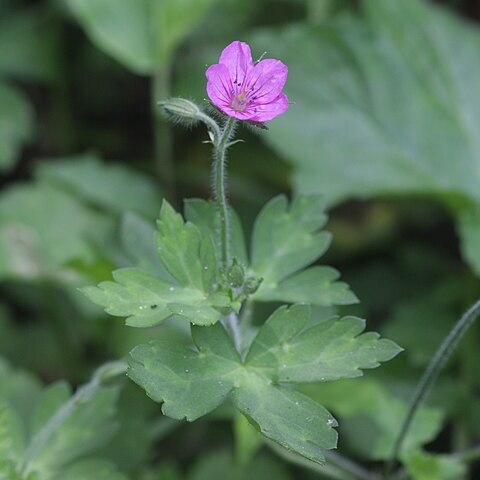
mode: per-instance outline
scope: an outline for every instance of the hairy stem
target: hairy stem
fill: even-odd
[[[435,354],[419,382],[411,399],[407,413],[395,442],[391,455],[386,467],[385,478],[389,478],[395,465],[396,460],[400,453],[406,436],[413,422],[415,415],[431,388],[442,369],[470,327],[480,314],[480,299],[464,313],[444,340]]]
[[[236,120],[230,117],[225,124],[219,138],[216,139],[214,146],[214,195],[220,220],[219,242],[221,254],[221,265],[225,272],[230,263],[229,252],[229,219],[228,202],[226,190],[227,177],[226,164],[226,155],[230,139],[235,128]]]

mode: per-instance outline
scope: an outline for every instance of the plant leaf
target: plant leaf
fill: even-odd
[[[61,71],[59,55],[60,51],[59,24],[56,20],[55,16],[50,13],[48,7],[42,6],[17,9],[14,13],[1,15],[0,30],[0,73],[30,80],[38,80],[46,82],[53,82],[57,80],[59,71]],[[21,38],[21,43],[17,40]]]
[[[272,51],[289,66],[288,95],[295,100],[295,108],[273,122],[269,134],[265,139],[272,147],[294,165],[294,181],[297,193],[324,193],[330,204],[349,198],[368,198],[379,195],[406,194],[429,195],[450,205],[455,215],[462,216],[464,209],[480,205],[480,95],[477,87],[480,83],[480,33],[477,27],[468,24],[430,2],[415,0],[363,0],[363,18],[340,18],[314,30],[299,24],[276,32],[261,32],[251,40],[259,49]],[[479,254],[471,239],[474,231],[472,226],[460,228],[466,259],[479,274],[480,270]],[[311,58],[321,58],[322,62],[312,62]],[[475,219],[475,230],[480,229]],[[461,43],[462,53],[457,52]],[[302,45],[301,53],[296,45]],[[418,50],[420,44],[426,47]]]
[[[30,403],[34,402],[28,415],[23,412],[24,407],[18,410],[19,405],[7,388],[16,378],[7,368],[0,373],[6,373],[7,378],[1,377],[5,382],[0,391],[0,480],[54,480],[78,478],[69,476],[70,471],[76,472],[75,462],[102,447],[109,441],[116,429],[114,418],[118,389],[114,387],[104,387],[94,380],[80,389],[72,397],[70,387],[65,383],[61,382],[44,389],[39,397],[36,393]],[[25,387],[23,379],[18,385],[26,396],[32,392]],[[111,478],[105,476],[110,470],[100,468],[102,462],[98,461],[99,471],[106,471],[103,477],[95,475],[95,478]],[[17,378],[22,378],[20,371]],[[23,398],[23,404],[28,402]]]
[[[45,389],[40,397],[34,410],[30,430],[32,435],[37,434],[41,429],[69,399],[71,396],[71,387],[65,382],[60,381]]]
[[[122,258],[121,263],[126,264],[130,267],[135,267],[156,275],[160,278],[170,282],[174,282],[174,278],[167,272],[160,260],[156,245],[156,232],[152,224],[134,213],[128,212],[122,217],[120,225],[120,239],[123,252],[127,258]]]
[[[187,34],[189,34],[205,15],[208,10],[217,0],[162,0],[156,7],[155,11],[158,29],[156,37],[157,47],[160,56],[159,61],[163,63],[169,61],[172,54],[177,46]]]
[[[219,230],[218,217],[214,203],[199,199],[185,199],[185,218],[196,225],[205,235],[210,235],[215,243],[217,235],[216,234]],[[230,206],[230,238],[229,238],[232,256],[234,257],[244,266],[248,266],[248,257],[242,225],[236,212]]]
[[[303,386],[302,391],[314,399],[324,404],[339,417],[348,442],[360,455],[373,460],[379,460],[388,459],[391,454],[394,442],[399,431],[407,410],[407,402],[391,393],[379,382],[371,378],[363,378],[360,380],[344,380],[333,383],[323,384],[312,384]],[[402,451],[402,456],[433,440],[438,434],[442,426],[443,413],[439,410],[429,407],[421,407],[406,437]]]
[[[158,228],[157,245],[162,262],[170,273],[176,278],[180,285],[187,286],[203,290],[205,286],[205,277],[209,267],[216,268],[216,263],[204,265],[201,260],[202,249],[210,250],[205,253],[205,258],[209,260],[215,256],[213,243],[203,239],[198,228],[193,224],[189,222],[184,222],[180,214],[176,213],[172,207],[166,202],[164,202],[160,213],[160,218],[157,224]]]
[[[127,480],[127,477],[117,471],[116,467],[107,461],[99,460],[87,460],[76,463],[67,469],[64,479],[73,480]]]
[[[283,196],[277,196],[266,204],[258,216],[254,227],[252,243],[252,268],[256,273],[264,278],[264,285],[275,284],[319,258],[327,249],[331,240],[331,234],[323,232],[318,234],[319,229],[325,225],[327,219],[324,213],[324,202],[320,196],[312,196],[300,197],[294,200],[289,209],[287,197]]]
[[[252,299],[262,301],[303,302],[326,306],[356,303],[357,299],[346,284],[334,281],[340,276],[335,270],[325,267],[313,267],[304,271],[299,271],[316,260],[327,250],[331,240],[331,234],[319,230],[325,225],[327,218],[324,212],[324,202],[321,196],[312,195],[296,197],[289,207],[286,196],[275,197],[262,209],[255,222],[252,240],[252,269],[258,277],[262,277],[263,281]]]
[[[41,181],[48,183],[72,193],[81,200],[92,204],[116,215],[129,211],[137,213],[153,219],[157,213],[161,199],[158,188],[150,177],[120,164],[104,164],[96,155],[86,154],[62,159],[58,159],[53,162],[42,163],[37,170],[36,177]]]
[[[314,266],[300,272],[292,275],[270,290],[266,286],[261,290],[259,296],[262,301],[274,301],[294,303],[313,303],[320,306],[343,305],[348,305],[359,302],[356,296],[351,290],[349,286],[345,283],[336,281],[340,275],[338,271],[330,267],[318,266]]]
[[[378,339],[378,335],[371,333],[359,335],[365,326],[362,320],[351,318],[329,320],[304,331],[310,316],[310,307],[301,306],[281,307],[265,323],[254,340],[245,361],[241,360],[223,326],[219,322],[211,327],[192,327],[192,335],[198,351],[171,342],[155,341],[132,349],[128,376],[140,385],[153,400],[163,403],[162,409],[165,414],[176,419],[194,420],[212,411],[223,403],[227,398],[231,398],[235,406],[268,438],[316,462],[323,462],[322,449],[334,448],[336,444],[335,420],[322,406],[286,385],[360,375],[360,368],[372,368],[396,355],[400,350],[393,342]]]
[[[110,55],[122,64],[136,73],[149,74],[154,71],[155,63],[155,58],[151,20],[151,0],[87,0],[68,0],[68,4],[71,10],[85,30],[87,34],[96,46]]]
[[[204,456],[196,462],[187,478],[189,480],[210,480],[223,477],[228,471],[228,480],[262,480],[266,479],[287,480],[291,478],[287,472],[286,468],[279,462],[267,456],[261,455],[255,457],[246,466],[238,465],[231,453],[225,450],[218,450]]]
[[[41,389],[40,383],[34,376],[23,370],[13,368],[4,360],[0,356],[0,398],[12,405],[23,420],[27,420],[39,396]],[[2,326],[2,334],[3,332],[3,324]]]
[[[281,307],[274,312],[261,329],[252,344],[245,362],[257,369],[268,372],[268,375],[280,382],[306,382],[327,381],[355,377],[362,375],[361,369],[376,368],[381,361],[388,361],[402,351],[395,343],[386,339],[379,339],[378,333],[370,332],[361,334],[365,327],[365,321],[355,317],[332,318],[304,330],[311,316],[310,307],[306,305],[296,305],[289,308]]]
[[[413,480],[453,480],[461,478],[467,473],[467,467],[460,460],[448,455],[431,454],[426,452],[419,451],[415,451],[408,454],[405,459],[404,463],[408,472]]]
[[[14,465],[22,458],[24,449],[24,433],[22,430],[21,420],[7,402],[0,398],[0,462],[2,461],[9,462],[9,464]]]
[[[31,107],[18,90],[1,81],[0,84],[0,103],[2,107],[0,111],[0,171],[4,171],[10,169],[15,163],[24,144],[30,139],[33,129],[33,113]]]
[[[463,256],[469,263],[477,275],[480,275],[480,204],[471,208],[466,208],[459,213],[458,232],[462,241],[461,247]]]
[[[100,388],[87,399],[74,404],[69,412],[51,433],[49,439],[33,457],[28,464],[28,470],[50,478],[60,472],[75,460],[105,445],[115,432],[116,426],[113,420],[118,393],[117,388]],[[36,431],[29,442],[32,446],[44,433],[47,425],[51,422],[55,422],[65,410],[67,402],[71,399],[65,396],[65,384],[60,386],[54,385],[46,390],[36,415],[37,420]],[[45,423],[41,426],[37,419],[43,419]]]
[[[88,242],[89,235],[106,231],[111,226],[108,219],[89,209],[66,193],[51,186],[38,183],[13,186],[3,192],[0,197],[0,263],[0,275],[20,276],[26,278],[35,278],[41,275],[51,274],[60,267],[79,258],[88,261],[94,257],[92,246]],[[47,210],[44,205],[50,205]]]
[[[225,294],[214,291],[218,283],[216,254],[212,239],[208,236],[203,236],[198,228],[190,222],[186,222],[166,201],[162,206],[158,223],[157,244],[159,260],[173,278],[175,283],[140,269],[126,268],[113,272],[114,282],[102,282],[96,287],[87,287],[82,290],[86,296],[95,303],[104,307],[108,314],[127,317],[127,324],[136,327],[147,327],[155,325],[174,315],[184,317],[194,324],[211,325],[220,319],[221,315],[217,308],[228,307],[231,299]]]
[[[112,272],[114,282],[102,282],[96,287],[86,287],[81,290],[93,302],[104,307],[106,312],[115,316],[127,317],[126,324],[135,327],[147,327],[155,325],[175,314],[184,316],[196,323],[209,325],[216,322],[221,315],[209,305],[210,304],[200,290],[194,288],[182,287],[169,283],[140,269],[126,268]]]
[[[152,75],[157,68],[164,67],[170,60],[174,50],[177,46],[191,30],[203,17],[215,0],[134,0],[67,0],[73,13],[82,25],[93,42],[100,48],[128,68],[139,74]]]

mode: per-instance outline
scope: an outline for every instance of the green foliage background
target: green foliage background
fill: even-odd
[[[205,105],[205,65],[215,62],[220,50],[234,38],[250,42],[254,54],[281,58],[291,69],[286,89],[292,104],[287,114],[272,122],[268,133],[241,129],[238,135],[247,142],[234,146],[229,157],[230,197],[249,236],[254,219],[264,203],[276,194],[322,194],[329,209],[328,230],[333,233],[332,247],[320,261],[338,269],[361,303],[355,306],[331,307],[341,285],[332,271],[316,265],[308,269],[333,288],[313,309],[321,315],[352,314],[368,318],[368,326],[400,344],[406,351],[389,364],[359,379],[302,387],[302,392],[325,405],[340,422],[340,451],[373,468],[388,455],[415,381],[456,318],[480,294],[480,38],[478,5],[474,1],[380,0],[345,1],[335,0],[43,0],[0,0],[0,357],[0,479],[8,479],[33,448],[35,437],[66,404],[75,409],[45,450],[32,456],[39,480],[65,479],[258,479],[322,478],[322,471],[299,468],[262,441],[229,404],[189,426],[161,416],[160,409],[132,384],[113,381],[98,385],[83,405],[70,402],[71,390],[62,379],[76,387],[89,381],[93,370],[103,362],[125,356],[134,346],[151,340],[189,344],[187,326],[171,319],[149,330],[126,328],[120,319],[110,318],[78,292],[81,287],[111,280],[110,271],[120,267],[138,267],[169,280],[151,245],[153,226],[164,198],[180,208],[182,197],[209,197],[209,154],[204,130],[174,131],[159,118],[155,101],[177,94]],[[409,476],[415,480],[474,479],[480,474],[475,466],[448,454],[465,450],[480,441],[479,327],[474,327],[436,386],[428,405],[422,409],[407,441],[403,461]],[[280,294],[266,282],[257,299],[274,303]],[[273,310],[272,304],[261,304],[254,311],[254,322],[261,323]],[[263,274],[263,248],[253,259],[253,268]],[[158,317],[132,316],[131,322],[157,323]],[[185,207],[193,217],[202,204],[192,202]],[[292,285],[282,287],[298,302]],[[206,324],[211,313],[204,305]],[[283,278],[271,277],[272,286]]]

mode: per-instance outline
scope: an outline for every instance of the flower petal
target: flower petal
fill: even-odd
[[[206,72],[207,82],[207,93],[210,99],[215,106],[223,110],[225,106],[229,106],[231,99],[231,82],[229,73],[227,67],[222,64],[214,64],[209,67]]]
[[[288,71],[288,67],[279,60],[271,59],[264,59],[257,64],[251,72],[246,84],[251,98],[253,99],[254,103],[268,103],[276,99],[280,94],[286,82]]]
[[[222,107],[221,110],[227,115],[231,117],[233,117],[239,120],[250,120],[252,116],[252,115],[256,115],[252,111],[247,110],[242,112],[235,110],[230,107],[226,106],[227,107]]]
[[[273,101],[269,103],[263,104],[255,105],[255,113],[251,116],[250,116],[249,120],[257,122],[265,122],[271,120],[277,116],[283,114],[287,110],[289,105],[288,98],[284,93],[280,93],[280,95]]]
[[[254,65],[249,45],[243,42],[238,41],[234,41],[223,50],[219,59],[219,63],[225,65],[228,69],[231,79],[237,86],[243,84],[245,77],[254,67]]]

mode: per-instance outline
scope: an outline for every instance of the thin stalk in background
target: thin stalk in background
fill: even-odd
[[[157,102],[162,99],[168,98],[170,93],[170,80],[171,70],[169,65],[165,65],[156,71],[151,81],[152,113],[153,117],[155,166],[156,174],[165,192],[165,195],[173,205],[177,205],[177,200],[175,180],[173,150],[173,134],[170,126],[162,116],[157,107]]]
[[[327,460],[326,465],[321,465],[305,458],[278,445],[274,442],[267,440],[266,443],[275,453],[289,462],[321,474],[325,477],[334,480],[378,480],[378,477],[368,471],[361,466],[337,453],[326,451],[323,452]]]
[[[411,426],[415,416],[419,408],[431,389],[440,372],[470,327],[480,314],[480,299],[475,304],[468,309],[458,321],[442,343],[432,359],[419,382],[410,402],[408,410],[399,433],[397,437],[389,460],[386,466],[385,477],[388,479],[391,475],[397,459],[400,453],[406,436]]]
[[[472,331],[463,341],[462,347],[459,353],[459,370],[461,382],[458,386],[459,392],[459,399],[461,403],[454,422],[452,426],[452,452],[458,452],[468,450],[472,443],[472,436],[471,419],[473,414],[471,402],[469,400],[474,393],[476,381],[478,373],[477,358],[477,347],[479,339],[476,331]],[[468,307],[476,296],[478,285],[475,280],[469,279],[463,291],[463,298],[464,308]],[[469,475],[460,476],[458,480],[465,479]]]

